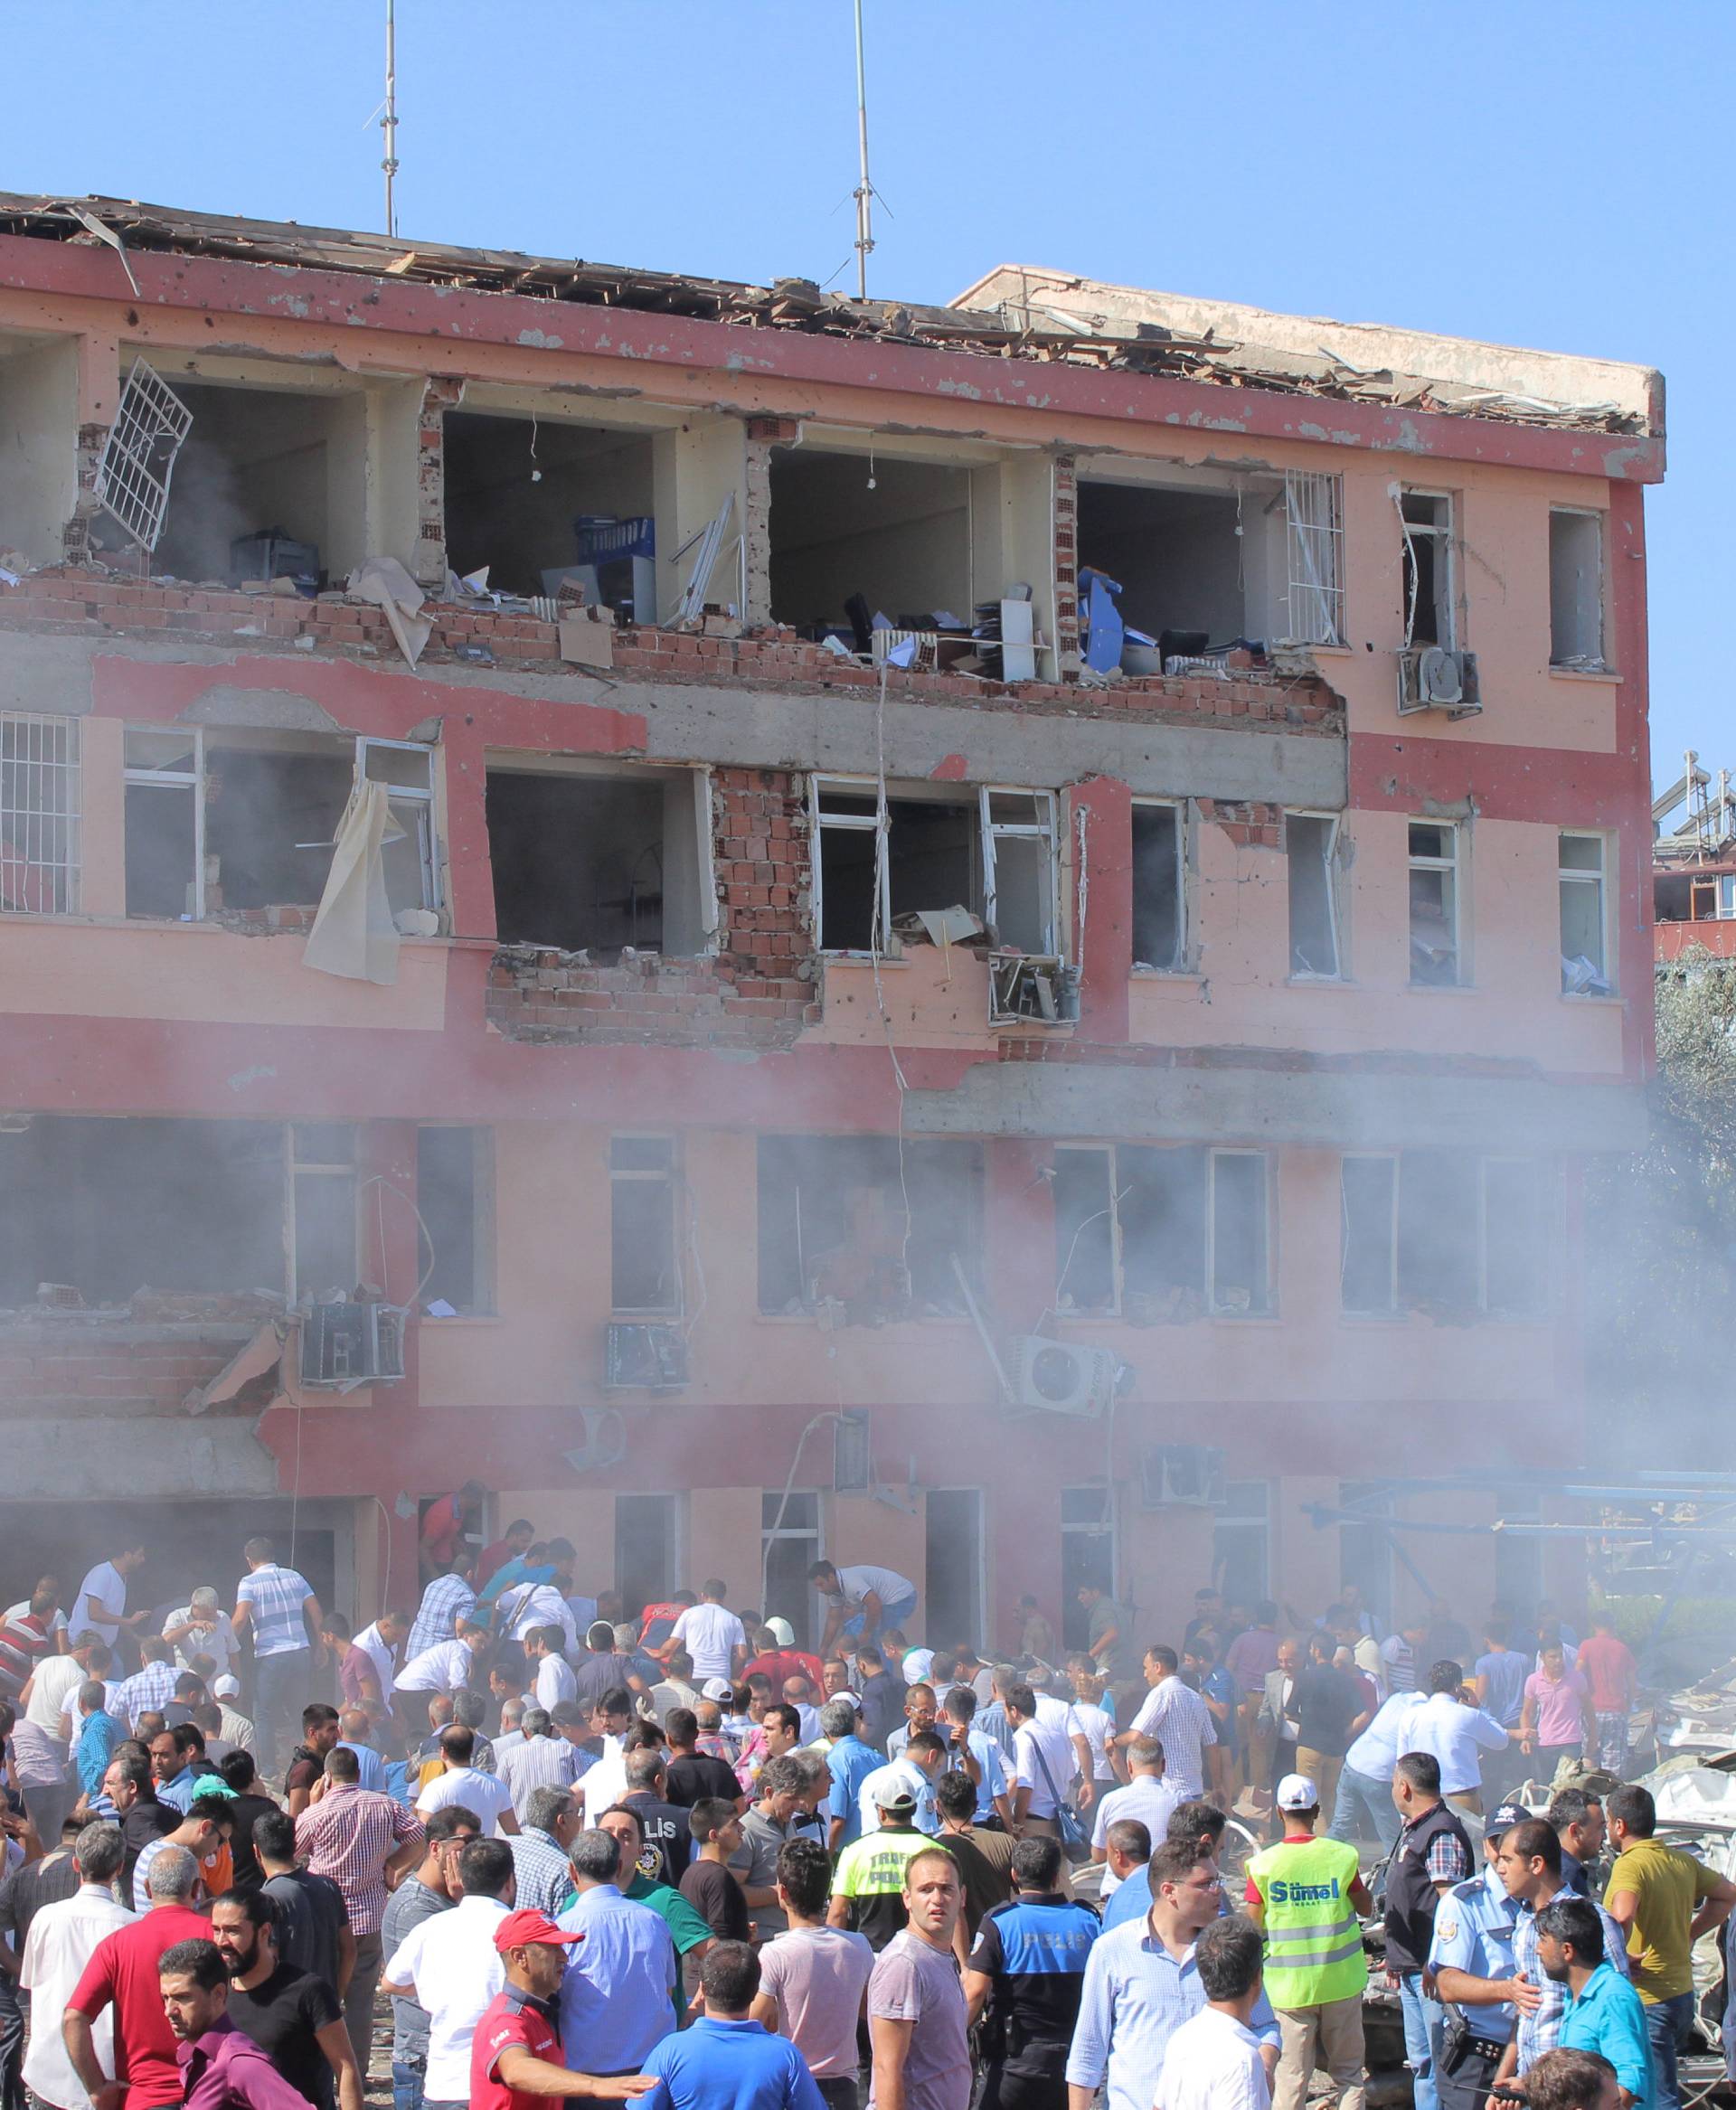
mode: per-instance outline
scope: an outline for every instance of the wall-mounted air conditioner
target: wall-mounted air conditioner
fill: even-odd
[[[1014,1404],[1076,1418],[1093,1418],[1101,1415],[1114,1393],[1118,1366],[1117,1358],[1108,1349],[1068,1343],[1040,1335],[1014,1339],[1007,1361],[1007,1381]]]
[[[1401,650],[1398,656],[1398,711],[1403,716],[1441,708],[1456,719],[1481,712],[1477,656],[1474,653],[1451,650],[1437,645]]]
[[[1147,1447],[1141,1459],[1142,1508],[1150,1512],[1172,1506],[1222,1507],[1225,1500],[1224,1452],[1222,1448],[1197,1445],[1174,1445]]]
[[[990,1026],[1020,1025],[1056,1026],[1076,1022],[1079,1013],[1078,972],[1057,956],[990,956]]]
[[[864,1493],[870,1492],[873,1484],[870,1418],[866,1409],[843,1409],[835,1424],[834,1492],[840,1493]]]
[[[396,1307],[378,1303],[335,1302],[311,1305],[299,1314],[300,1340],[299,1364],[300,1383],[307,1388],[349,1389],[366,1384],[398,1381],[403,1378],[402,1314]]]
[[[678,1324],[617,1321],[607,1326],[604,1383],[608,1389],[643,1389],[662,1392],[682,1389],[690,1380],[686,1335]]]

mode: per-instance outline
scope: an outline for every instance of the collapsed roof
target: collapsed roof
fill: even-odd
[[[1027,267],[1000,267],[948,306],[854,298],[796,276],[761,286],[600,263],[420,241],[373,233],[195,212],[93,195],[83,199],[0,193],[0,234],[90,246],[331,270],[591,306],[685,316],[746,328],[773,328],[948,349],[995,357],[1159,374],[1302,396],[1368,401],[1548,428],[1661,435],[1662,381],[1653,370],[1298,317],[1113,287]],[[1402,362],[1363,361],[1390,343],[1404,353]],[[1354,359],[1319,339],[1323,331],[1354,345]],[[1547,377],[1541,391],[1514,383],[1539,372]],[[1415,350],[1439,346],[1443,356],[1416,360]]]

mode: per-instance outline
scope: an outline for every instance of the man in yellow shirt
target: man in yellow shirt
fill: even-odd
[[[1694,2006],[1692,1949],[1696,1938],[1724,1922],[1736,1904],[1736,1887],[1687,1854],[1656,1840],[1656,1804],[1648,1790],[1636,1785],[1623,1785],[1611,1793],[1605,1803],[1609,1829],[1618,1853],[1603,1898],[1606,1910],[1625,1931],[1633,1982],[1644,2006],[1655,2075],[1655,2110],[1680,2110],[1676,2053],[1692,2023]]]

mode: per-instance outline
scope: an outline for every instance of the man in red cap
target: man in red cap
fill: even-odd
[[[502,1917],[493,1938],[503,1961],[505,1985],[485,2011],[475,2031],[471,2058],[470,2110],[535,2110],[551,2097],[585,2097],[606,2102],[624,2102],[646,2093],[657,2085],[653,2076],[592,2077],[567,2069],[555,2025],[559,1991],[567,1968],[566,1948],[585,1939],[581,1932],[563,1930],[540,1910],[514,1910]]]

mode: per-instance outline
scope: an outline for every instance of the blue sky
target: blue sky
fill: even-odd
[[[1736,761],[1727,708],[1705,692],[1711,611],[1730,607],[1731,447],[1715,412],[1731,330],[1731,72],[1736,8],[1681,0],[1638,11],[1604,0],[1404,10],[1368,0],[1171,9],[1146,0],[866,0],[874,174],[883,196],[870,291],[941,301],[999,261],[1039,262],[1124,282],[1658,364],[1670,383],[1671,480],[1648,500],[1655,771],[1667,780],[1689,743],[1713,767]],[[855,155],[851,0],[399,0],[400,230],[409,234],[753,280],[798,273],[848,286]],[[382,0],[62,0],[55,8],[6,9],[7,117],[0,188],[86,193],[338,226],[378,226]]]

